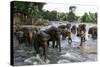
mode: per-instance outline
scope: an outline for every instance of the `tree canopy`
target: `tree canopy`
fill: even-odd
[[[14,15],[16,13],[20,13],[24,15],[21,16],[21,20],[24,20],[23,23],[30,24],[31,24],[33,20],[35,21],[40,18],[45,19],[51,21],[67,21],[71,22],[78,21],[79,18],[82,22],[97,22],[97,13],[85,12],[83,16],[76,16],[75,11],[77,8],[76,6],[70,6],[69,8],[69,12],[68,13],[66,12],[67,13],[62,12],[58,12],[55,10],[51,11],[45,10],[43,10],[44,5],[46,5],[46,3],[41,2],[43,3],[39,2],[26,2],[18,1],[14,1],[13,11]],[[25,22],[26,21],[28,22]]]

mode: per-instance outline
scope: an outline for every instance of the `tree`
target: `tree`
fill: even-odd
[[[97,13],[95,13],[95,20],[97,24]]]
[[[89,12],[89,15],[91,19],[91,22],[97,22],[97,15],[98,14]]]
[[[69,12],[67,18],[68,21],[71,22],[75,21],[76,20],[76,16],[73,12]]]
[[[88,22],[89,20],[88,14],[86,13],[85,12],[81,19],[83,23],[84,22]]]
[[[58,11],[57,16],[57,20],[62,21],[66,21],[67,19],[67,15],[69,14],[65,13],[59,13]]]
[[[81,18],[82,22],[93,22],[91,23],[96,22],[97,22],[97,14],[95,13],[91,13],[90,11],[88,15],[88,13],[84,13],[84,14]]]
[[[41,16],[42,9],[43,7],[46,3],[34,2],[24,2],[18,1],[14,1],[13,11],[14,10],[13,12],[14,14],[19,13],[22,15],[20,16],[22,21],[21,22],[21,23],[24,22],[24,24],[32,24],[32,19],[34,16],[34,19],[40,18]]]
[[[55,21],[57,20],[57,11],[51,11],[49,15],[50,16],[49,19]]]

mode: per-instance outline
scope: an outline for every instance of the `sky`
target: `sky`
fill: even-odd
[[[46,10],[52,11],[55,10],[58,12],[65,12],[63,13],[69,12],[69,6],[76,6],[77,7],[75,11],[75,14],[78,16],[82,16],[85,12],[89,12],[89,10],[92,14],[93,13],[97,12],[97,7],[95,6],[85,5],[81,5],[67,4],[62,4],[58,3],[60,4],[54,3],[46,3],[48,4],[44,5],[43,9]]]

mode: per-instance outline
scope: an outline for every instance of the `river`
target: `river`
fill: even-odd
[[[51,47],[48,48],[47,55],[47,62],[45,62],[40,58],[35,56],[35,52],[33,46],[32,48],[30,47],[26,47],[25,44],[19,44],[15,37],[14,38],[14,42],[13,40],[14,44],[14,64],[15,66],[30,65],[34,65],[49,64],[53,64],[68,63],[81,62],[96,61],[97,61],[97,42],[96,38],[95,40],[89,37],[88,36],[87,32],[86,33],[86,42],[84,42],[84,46],[83,46],[79,48],[80,40],[80,38],[75,35],[77,34],[71,34],[72,40],[72,44],[70,45],[68,44],[67,39],[67,38],[64,40],[61,39],[60,42],[61,40],[61,47],[62,51],[60,53],[56,48],[54,49]],[[58,21],[60,22],[56,21],[56,22],[54,21],[49,22],[52,24],[47,26],[41,27],[41,30],[44,30],[52,26],[56,26],[56,27],[60,25],[64,25],[67,23],[63,22],[65,23]],[[86,25],[86,31],[89,31],[88,30],[89,28],[93,26],[98,26],[95,24],[89,23],[85,23]],[[78,26],[81,23],[72,23],[70,24]]]

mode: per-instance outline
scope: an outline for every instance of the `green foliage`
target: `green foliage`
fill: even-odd
[[[14,12],[19,12],[27,15],[36,16],[36,17],[40,16],[40,12],[41,12],[43,7],[46,3],[32,2],[27,2],[15,1],[14,4]]]
[[[70,22],[72,22],[76,20],[76,17],[74,13],[73,12],[69,12],[68,17],[67,15],[67,20]]]
[[[67,21],[67,15],[69,14],[65,13],[58,13],[57,16],[57,20],[63,21]]]
[[[48,19],[51,20],[56,21],[57,19],[57,11],[52,11],[47,13],[48,15]]]
[[[32,22],[33,18],[35,18],[33,19],[42,18],[41,11],[42,13],[42,9],[43,7],[46,3],[32,2],[26,2],[18,1],[14,1],[13,12],[13,14],[16,14],[20,13],[19,17],[18,14],[17,16],[20,20],[20,22],[18,23],[25,24],[32,24],[33,20]],[[23,20],[22,21],[22,19],[23,19]]]
[[[87,13],[84,13],[84,15],[79,17],[80,16],[76,16],[74,12],[76,10],[76,6],[70,6],[69,9],[69,13],[65,13],[61,12],[53,11],[44,10],[42,9],[43,7],[46,3],[34,2],[26,2],[18,1],[14,1],[13,12],[14,14],[19,13],[20,13],[20,16],[18,16],[21,20],[21,22],[19,23],[24,24],[33,24],[38,21],[38,18],[39,19],[43,19],[51,21],[70,21],[68,22],[78,21],[80,18],[80,21],[85,22],[97,22],[97,13],[89,13],[91,12]],[[41,25],[42,23],[40,23],[43,21],[44,20],[41,20],[41,22],[40,21],[39,22]]]
[[[90,13],[90,11],[88,15],[88,13],[83,13],[85,14],[81,17],[81,21],[84,22],[92,22],[93,24],[93,22],[97,23],[97,13]]]

